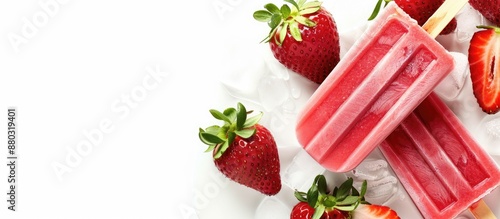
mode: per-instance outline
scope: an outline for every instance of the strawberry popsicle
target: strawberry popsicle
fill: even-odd
[[[417,207],[425,218],[453,218],[477,202],[500,184],[500,171],[495,163],[491,158],[473,139],[457,117],[439,98],[436,94],[432,93],[409,115],[381,145],[380,149],[384,155]]]
[[[337,66],[313,94],[302,110],[296,126],[296,134],[299,142],[309,154],[325,168],[334,172],[345,172],[353,169],[376,147],[424,100],[439,83],[454,67],[454,61],[452,57],[429,33],[436,31],[432,28],[441,25],[431,25],[427,32],[421,27],[393,2],[390,2],[367,29],[364,34],[345,55]],[[439,24],[436,19],[431,18],[434,24]],[[459,0],[451,0],[460,6]]]

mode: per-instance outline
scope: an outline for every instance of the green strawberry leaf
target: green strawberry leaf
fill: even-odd
[[[335,197],[338,192],[338,187],[334,187],[334,189],[332,193]]]
[[[353,184],[353,180],[352,178],[348,178],[344,183],[342,183],[336,195],[337,200],[340,201],[341,201],[346,198],[351,190]]]
[[[261,113],[258,114],[250,118],[247,118],[246,122],[243,125],[243,127],[244,129],[252,127],[258,123],[262,117],[263,115],[262,111]]]
[[[325,207],[324,205],[318,205],[315,209],[315,211],[312,217],[312,219],[320,219],[323,214],[324,213],[326,208]]]
[[[311,27],[317,26],[315,25],[317,24],[313,21],[303,16],[298,16],[294,18],[296,19],[295,20],[299,23],[306,26]],[[298,30],[298,26],[297,24],[297,28]]]
[[[279,43],[278,45],[282,45],[287,34],[287,30],[289,26],[289,25],[288,21],[286,24],[285,22],[282,28],[281,28],[279,36],[280,36]]]
[[[258,21],[263,22],[267,22],[271,20],[272,14],[270,12],[263,10],[259,10],[255,12],[254,11],[253,17]]]
[[[213,117],[219,120],[222,120],[229,123],[231,122],[228,117],[219,111],[214,109],[210,109],[212,110],[209,110]]]
[[[227,141],[225,142],[221,145],[220,145],[213,150],[215,150],[214,159],[217,159],[221,157],[222,155],[227,149],[229,145]]]
[[[233,132],[229,132],[228,134],[228,138],[226,142],[224,142],[228,144],[228,146],[232,144],[236,136],[237,135]]]
[[[207,152],[213,151],[216,145],[211,145],[204,151]]]
[[[224,143],[222,142],[226,141],[220,138],[216,135],[206,132],[200,132],[200,139],[204,142],[208,143],[208,145]]]
[[[337,205],[336,198],[334,196],[328,195],[325,200],[324,199],[323,205],[328,208],[335,207],[333,206]]]
[[[320,10],[320,7],[315,7],[317,8],[308,8],[304,9],[299,12],[300,15],[305,15],[314,13]]]
[[[308,0],[299,0],[297,4],[298,4],[299,8],[303,8],[304,3]]]
[[[235,108],[226,108],[228,109],[224,110],[223,114],[231,121],[235,121],[236,117],[236,115],[237,113]]]
[[[337,204],[338,205],[342,206],[355,204],[355,203],[359,201],[359,196],[349,196],[345,197],[342,201],[338,201]]]
[[[362,184],[360,196],[361,197],[363,198],[364,201],[364,195],[366,194],[367,190],[367,182],[365,179]]]
[[[307,202],[307,193],[303,192],[302,192],[295,190],[294,195],[299,201],[303,202]]]
[[[263,42],[267,43],[271,40],[272,36],[274,36],[277,30],[277,28],[273,28],[275,29],[271,29],[270,32],[267,37],[263,39],[260,43],[264,43]]]
[[[236,130],[240,130],[243,129],[245,123],[247,118],[247,111],[243,104],[239,103],[237,105],[237,113],[236,126]]]
[[[360,196],[360,194],[358,190],[354,187],[352,187],[351,191],[351,195],[356,196]]]
[[[205,131],[203,131],[214,135],[218,135],[221,129],[221,127],[217,125],[212,125],[214,126],[207,127]]]
[[[319,175],[314,179],[316,185],[317,183],[319,193],[322,195],[326,195],[327,187],[326,179],[325,178],[323,175]]]
[[[315,207],[318,201],[319,194],[318,190],[318,186],[317,188],[316,184],[313,184],[309,190],[308,189],[307,196],[307,200],[309,205],[313,207]]]
[[[270,13],[274,14],[278,14],[280,13],[280,9],[274,4],[273,3],[269,3],[265,5],[264,8],[266,8]]]
[[[202,128],[199,128],[199,133],[198,135],[200,140],[205,144],[210,145],[215,145],[211,142],[210,142],[204,138],[203,139],[202,133],[206,133],[205,132]]]
[[[239,136],[245,139],[249,138],[255,134],[256,133],[256,129],[243,129],[241,130],[235,130],[234,133]]]
[[[299,27],[298,28],[298,23],[294,22],[292,22],[291,24],[290,22],[289,29],[292,36],[296,41],[301,42],[302,40],[302,39]]]
[[[310,1],[312,2],[308,2],[304,4],[302,4],[304,5],[300,7],[303,9],[317,8],[319,11],[319,9],[322,4],[322,2],[318,1]]]
[[[236,111],[236,130],[240,130],[243,129],[243,125],[244,125],[247,119],[247,109],[244,108],[246,107],[242,105],[244,104],[238,103],[238,108]]]
[[[291,10],[289,6],[285,4],[281,7],[280,12],[282,14],[282,18],[285,20],[290,16],[291,12]]]
[[[283,0],[286,2],[290,3],[298,10],[300,8],[298,4],[293,0]]]
[[[269,25],[272,29],[276,29],[281,23],[282,21],[281,14],[273,14],[269,23]]]
[[[352,211],[356,209],[358,205],[357,203],[356,205],[344,206],[335,206],[335,208],[341,211]]]

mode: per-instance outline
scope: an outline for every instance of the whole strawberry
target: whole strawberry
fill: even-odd
[[[485,28],[485,29],[475,32],[471,40],[468,52],[468,56],[470,67],[470,73],[474,94],[480,106],[484,112],[491,114],[496,113],[500,111],[500,28],[496,27],[482,26],[478,26],[481,28]]]
[[[363,182],[360,192],[353,187],[353,179],[349,178],[339,187],[335,187],[330,195],[327,187],[326,178],[322,175],[317,175],[310,189],[306,192],[295,191],[295,197],[300,201],[292,209],[290,216],[291,219],[338,219],[357,218],[361,219],[374,218],[399,218],[396,212],[388,207],[377,205],[372,205],[364,200],[364,196],[367,190],[367,181]]]
[[[285,4],[279,8],[275,5],[271,3],[265,5],[266,10],[262,10],[256,11],[253,15],[256,20],[263,22],[267,22],[271,28],[269,35],[262,41],[269,42],[271,50],[275,58],[286,67],[310,80],[319,84],[323,82],[340,60],[340,52],[339,35],[337,30],[337,26],[331,14],[321,6],[322,2],[316,1],[306,2],[306,0],[300,0],[297,2],[293,0],[284,0],[292,5]]]
[[[353,180],[351,177],[343,183],[340,187],[336,187],[331,194],[328,191],[326,179],[323,175],[317,175],[314,180],[312,185],[307,192],[295,191],[294,195],[299,201],[292,210],[290,219],[331,219],[336,218],[341,219],[346,218],[350,218],[350,212],[356,209],[359,204],[363,203],[367,203],[364,199],[364,195],[366,192],[367,186],[366,181],[362,184],[361,193],[356,190],[353,186]]]
[[[469,0],[469,4],[475,9],[481,13],[486,19],[490,21],[495,25],[500,26],[500,0]]]
[[[416,20],[421,27],[436,11],[444,2],[446,0],[385,0],[378,0],[377,5],[372,15],[369,20],[373,19],[377,14],[381,6],[382,2],[389,3],[387,2],[393,1],[404,11],[412,18]],[[452,33],[457,27],[457,21],[454,17],[447,26],[442,30],[440,34],[444,35]]]
[[[216,119],[224,121],[224,126],[213,125],[204,130],[200,128],[199,133],[200,140],[209,146],[206,152],[213,151],[214,162],[219,171],[233,181],[254,189],[266,195],[276,195],[281,189],[280,164],[277,147],[274,138],[268,129],[258,123],[263,113],[247,119],[247,114],[251,113],[239,102],[236,108],[229,108],[221,112],[213,109],[209,111]]]

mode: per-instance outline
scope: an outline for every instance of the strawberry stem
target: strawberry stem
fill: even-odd
[[[312,27],[317,26],[315,22],[305,17],[305,15],[309,15],[315,13],[321,9],[322,2],[316,1],[306,2],[306,0],[300,0],[297,2],[294,0],[283,0],[293,6],[291,7],[286,4],[283,4],[280,9],[275,5],[271,3],[264,5],[265,10],[254,11],[253,16],[255,20],[268,23],[271,30],[268,35],[261,42],[268,42],[274,38],[276,45],[282,45],[288,32],[289,31],[295,41],[302,41],[302,37],[299,28],[299,23],[308,27]],[[280,37],[275,37],[278,33]]]
[[[319,219],[325,211],[333,209],[350,212],[355,210],[360,204],[367,204],[364,197],[367,189],[367,184],[366,180],[363,182],[360,194],[353,186],[353,178],[348,178],[340,187],[336,187],[330,195],[327,191],[327,185],[325,177],[322,175],[317,175],[307,193],[298,191],[296,190],[294,194],[297,199],[301,202],[307,202],[315,211],[312,219]]]
[[[256,128],[254,127],[260,120],[263,114],[262,112],[252,117],[248,118],[248,114],[254,111],[247,111],[244,105],[238,102],[237,108],[226,108],[223,112],[213,109],[209,110],[209,111],[213,117],[224,122],[223,126],[218,126],[216,125],[208,127],[205,129],[199,128],[199,137],[202,142],[208,146],[205,152],[213,151],[213,156],[215,159],[220,158],[233,142],[236,136],[246,139],[252,137],[256,132]]]

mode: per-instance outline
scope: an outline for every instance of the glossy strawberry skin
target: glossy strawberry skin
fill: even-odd
[[[475,9],[479,11],[483,16],[497,26],[500,26],[500,0],[469,0],[470,5]]]
[[[421,27],[432,15],[444,2],[446,0],[394,0],[397,5],[405,11],[408,15],[417,21]],[[450,21],[450,22],[443,30],[440,34],[443,35],[449,34],[455,30],[457,26],[457,22],[455,18]]]
[[[278,45],[276,41],[278,41],[280,30],[275,36],[275,40],[270,40],[270,47],[274,56],[278,61],[291,70],[303,76],[316,83],[321,84],[337,64],[340,59],[340,51],[339,36],[336,24],[331,14],[322,7],[320,10],[315,13],[303,16],[317,23],[315,27],[309,27],[299,24],[299,28],[302,36],[302,41],[296,41],[288,30],[282,45]]]
[[[313,208],[306,202],[298,202],[293,208],[290,217],[290,219],[311,219],[314,214],[314,208]],[[347,212],[342,212],[336,209],[334,209],[323,213],[323,215],[319,218],[322,219],[344,219],[348,218],[349,213]]]
[[[500,109],[500,33],[500,29],[495,32],[495,29],[484,29],[476,32],[472,37],[468,53],[469,53],[470,72],[473,87],[473,91],[478,103],[484,112],[491,114],[497,113]]]
[[[400,219],[400,218],[396,212],[390,208],[386,206],[361,204],[354,210],[353,215],[353,219]]]
[[[236,182],[257,190],[266,195],[275,195],[281,190],[280,165],[277,147],[276,143],[270,131],[260,124],[255,125],[256,133],[248,139],[244,139],[238,136],[236,138],[220,158],[214,160],[216,167],[226,176]]]
[[[314,214],[314,208],[311,207],[308,203],[304,202],[298,202],[293,208],[290,215],[290,219],[311,219]]]

